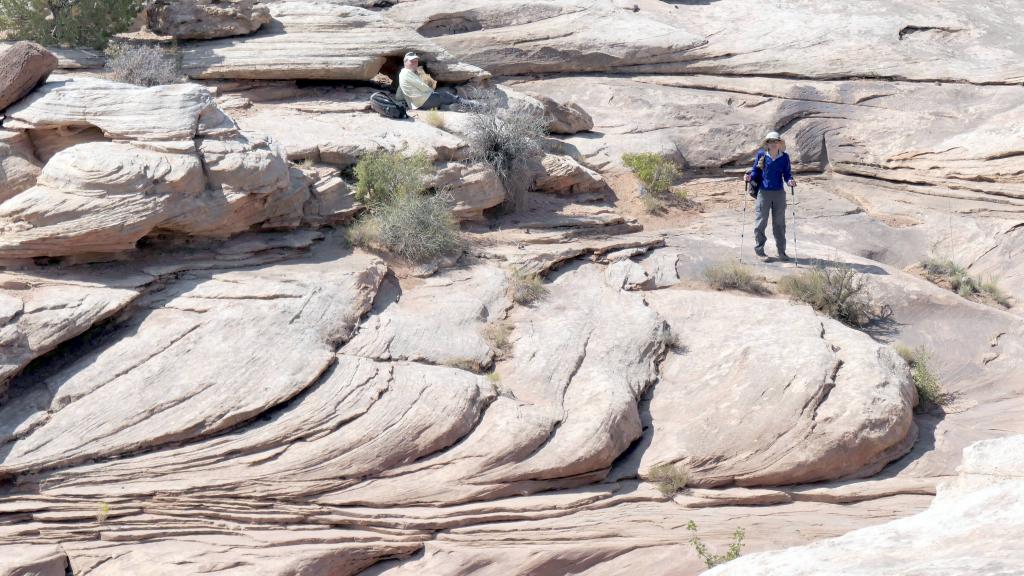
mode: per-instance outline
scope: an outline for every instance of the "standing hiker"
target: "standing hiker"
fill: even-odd
[[[790,158],[784,150],[784,144],[778,132],[772,131],[765,138],[762,149],[758,151],[753,168],[745,174],[744,181],[749,182],[759,175],[760,185],[755,204],[755,253],[761,257],[766,256],[764,249],[767,239],[766,232],[769,216],[772,220],[772,228],[779,259],[784,261],[789,260],[786,250],[786,224],[785,220],[786,198],[784,183],[788,183],[790,187],[795,187],[796,183],[792,176]]]
[[[420,62],[417,54],[410,52],[404,55],[404,66],[399,75],[399,86],[396,92],[396,100],[406,102],[412,109],[434,109],[444,105],[459,104],[465,103],[463,99],[456,95],[445,92],[436,91],[419,77],[417,72]]]

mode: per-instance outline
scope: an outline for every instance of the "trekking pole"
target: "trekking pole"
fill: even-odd
[[[740,263],[743,263],[743,249],[745,237],[746,224],[747,196],[748,196],[749,182],[744,181],[745,184],[742,201],[743,203],[743,207],[740,226],[741,230],[741,240],[739,248],[739,259]]]
[[[798,269],[799,265],[797,247],[797,201],[795,195],[795,186],[790,185],[791,194],[793,209],[793,259],[796,266]]]

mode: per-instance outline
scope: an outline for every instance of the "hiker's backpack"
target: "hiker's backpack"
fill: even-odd
[[[763,155],[759,154],[757,160],[755,167],[752,171],[748,189],[748,193],[752,198],[756,198],[763,181],[763,173],[765,161]]]
[[[382,116],[393,119],[404,119],[408,117],[405,107],[398,103],[387,93],[378,91],[372,94],[370,98],[370,105],[372,109]]]

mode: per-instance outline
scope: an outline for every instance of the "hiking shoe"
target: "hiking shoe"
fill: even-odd
[[[778,259],[781,261],[789,261],[792,259],[784,252],[779,252],[778,255]]]
[[[763,248],[759,247],[755,247],[755,254],[760,257],[766,257],[766,254]]]

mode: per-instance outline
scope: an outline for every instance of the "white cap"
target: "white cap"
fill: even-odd
[[[403,63],[407,63],[413,60],[418,60],[419,56],[414,52],[409,52],[405,54]]]
[[[777,140],[781,140],[780,134],[779,133],[775,131],[771,131],[765,136],[764,141]]]

